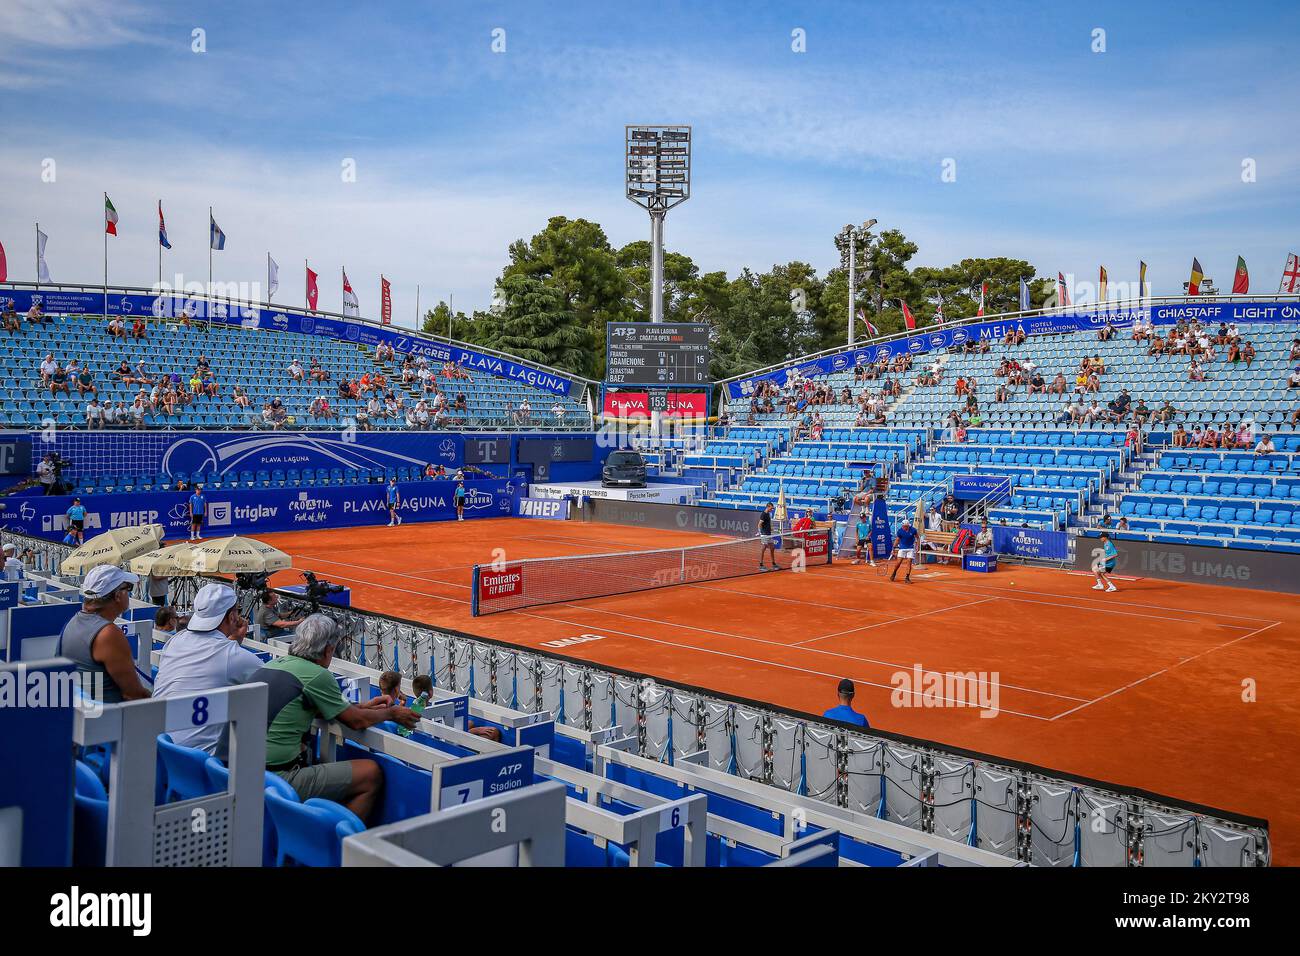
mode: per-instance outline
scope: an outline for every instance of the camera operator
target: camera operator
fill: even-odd
[[[46,454],[36,467],[36,475],[45,495],[51,495],[56,494],[55,485],[58,473],[52,459],[52,454]]]
[[[255,619],[260,628],[261,638],[282,636],[292,631],[303,620],[299,618],[281,618],[277,610],[279,596],[274,590],[266,589],[261,592]]]

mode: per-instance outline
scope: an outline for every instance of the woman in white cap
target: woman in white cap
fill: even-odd
[[[83,598],[82,608],[63,628],[56,654],[74,661],[79,673],[91,676],[89,691],[102,703],[116,703],[150,697],[150,691],[141,680],[126,636],[114,622],[128,608],[132,586],[140,580],[136,575],[111,565],[101,565],[93,569],[85,576],[80,592]]]

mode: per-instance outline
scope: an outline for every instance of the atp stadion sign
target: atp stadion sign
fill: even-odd
[[[34,302],[40,302],[48,314],[102,314],[107,306],[107,314],[125,317],[174,318],[183,311],[193,319],[248,328],[321,336],[368,346],[386,344],[401,353],[422,356],[438,362],[453,361],[469,369],[518,381],[558,395],[572,395],[576,383],[554,373],[515,363],[504,358],[414,336],[405,332],[364,323],[326,318],[292,309],[264,309],[249,305],[208,301],[202,297],[171,294],[123,293],[110,290],[106,300],[104,294],[86,291],[37,290],[0,285],[0,300],[13,300],[16,311],[26,312]]]
[[[1106,309],[1047,314],[1012,320],[975,323],[949,327],[939,326],[901,338],[813,359],[806,363],[727,383],[730,398],[745,398],[752,394],[757,383],[766,380],[784,384],[793,372],[805,378],[831,374],[907,354],[918,355],[959,346],[971,341],[1001,340],[1009,333],[1022,331],[1029,336],[1096,330],[1108,324],[1117,327],[1129,326],[1139,319],[1149,318],[1154,325],[1171,325],[1183,321],[1197,320],[1204,324],[1300,322],[1300,302],[1187,302],[1152,306],[1148,308]]]

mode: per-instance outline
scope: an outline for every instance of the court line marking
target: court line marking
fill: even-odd
[[[839,652],[813,648],[806,648],[796,644],[787,644],[762,638],[730,634],[713,631],[688,624],[679,624],[654,618],[648,618],[609,609],[563,602],[558,602],[548,606],[557,608],[566,607],[580,611],[589,611],[609,614],[643,622],[688,630],[719,634],[721,636],[787,649],[798,648],[804,651],[838,657],[863,663],[873,664],[911,673],[917,662],[910,664],[882,660]],[[999,681],[999,686],[1042,696],[1054,697],[1074,701],[1084,701],[1088,699],[1074,696],[1054,693]],[[504,612],[523,614],[543,620],[551,620],[581,626],[569,621],[540,614],[519,610]],[[638,635],[631,632],[617,632],[632,637],[641,637],[648,640],[658,640],[644,635]],[[945,675],[955,671],[939,671],[926,668],[923,672]],[[894,622],[883,622],[866,627],[875,627]],[[706,650],[695,645],[676,645]],[[600,624],[592,624],[591,628],[601,628]],[[771,661],[774,665],[779,662]]]
[[[814,642],[859,631],[913,620],[931,615],[987,603],[1002,599],[996,596],[961,604],[932,610],[886,622],[881,622],[837,632],[797,643],[791,646],[803,647]]]
[[[1106,694],[1050,718],[1051,722],[1070,715],[1092,705],[1173,670],[1183,665],[1215,651],[1240,642],[1264,632],[1284,622],[1276,621],[1249,633],[1210,648],[1131,682]]]
[[[762,659],[751,658],[729,652],[683,644],[607,628],[611,632],[653,643],[730,658],[769,667],[774,667],[838,680],[846,675],[840,674],[833,674]],[[547,621],[564,623],[579,628],[588,628],[588,625],[557,618],[544,617],[524,611],[507,612]],[[997,713],[1006,714],[1049,722],[1054,718],[1019,712],[1000,707]],[[892,691],[898,689],[892,685],[885,685],[857,677],[852,678],[857,683]],[[574,657],[573,659],[590,663],[599,663],[588,658]],[[980,709],[967,707],[962,709]]]
[[[1175,623],[1196,625],[1205,623],[1211,626],[1250,630],[1250,625],[1240,625],[1221,622],[1204,622],[1181,618],[1161,616],[1088,605],[1073,605],[1015,597],[1012,593],[998,596],[1000,599],[1020,603],[1027,603],[1085,612],[1099,612],[1154,619]],[[963,590],[962,586],[951,586],[956,590],[966,594],[980,594],[979,590]]]
[[[302,556],[313,561],[318,561],[339,566],[417,580],[427,584],[433,584],[470,590],[470,585],[442,581],[419,577],[413,574],[365,566],[349,562],[343,562],[330,559],[304,555]],[[373,583],[358,580],[361,583]],[[411,593],[425,593],[427,592],[412,592]],[[399,588],[395,590],[405,590]],[[465,601],[461,603],[471,603]]]

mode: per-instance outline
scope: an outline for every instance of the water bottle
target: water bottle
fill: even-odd
[[[410,709],[420,716],[427,705],[429,698],[428,693],[421,693],[412,703]],[[413,731],[405,727],[399,726],[399,734],[408,737],[413,735]]]

